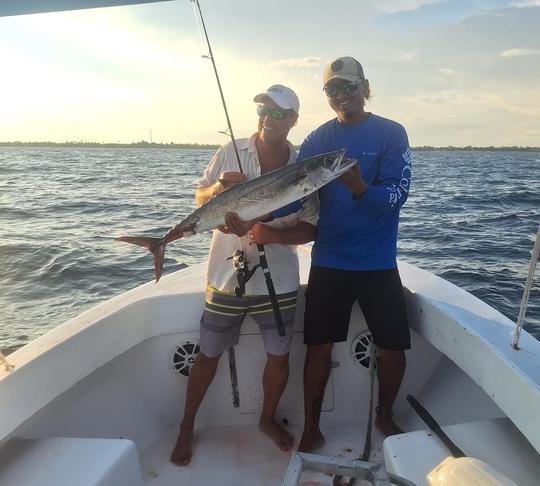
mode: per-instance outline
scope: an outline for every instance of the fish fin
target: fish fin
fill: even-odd
[[[141,237],[120,236],[116,238],[116,240],[144,247],[152,253],[154,261],[156,284],[160,279],[163,268],[164,258],[166,243],[163,238]]]

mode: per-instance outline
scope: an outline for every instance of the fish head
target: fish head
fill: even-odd
[[[304,161],[306,171],[313,184],[319,188],[339,177],[353,167],[358,162],[354,159],[345,158],[346,149],[337,150],[337,151],[321,154]]]

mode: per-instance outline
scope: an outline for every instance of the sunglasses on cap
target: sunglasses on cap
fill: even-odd
[[[257,105],[257,113],[260,117],[264,117],[269,116],[275,120],[280,120],[285,118],[289,114],[293,112],[293,110],[289,110],[278,108],[269,108],[263,105]]]
[[[334,98],[339,94],[343,95],[347,95],[357,90],[359,86],[359,82],[347,81],[344,80],[338,83],[330,83],[324,87],[324,91],[329,98]]]

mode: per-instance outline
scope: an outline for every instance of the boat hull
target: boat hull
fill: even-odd
[[[216,484],[281,484],[290,458],[257,430],[262,403],[262,372],[266,359],[258,327],[249,317],[244,322],[239,344],[235,346],[237,389],[232,385],[228,359],[224,354],[197,419],[197,437],[193,462],[187,469],[174,466],[167,461],[178,429],[187,380],[175,360],[183,344],[198,342],[199,319],[204,305],[205,265],[196,265],[164,277],[159,284],[148,283],[87,311],[9,356],[16,369],[0,375],[1,410],[0,437],[3,447],[11,447],[10,439],[46,440],[52,438],[130,440],[138,454],[138,466],[143,484],[212,484],[204,481],[215,476]],[[531,475],[538,474],[538,419],[533,412],[540,404],[536,361],[525,357],[538,355],[540,343],[526,333],[522,337],[523,354],[514,354],[510,345],[512,326],[507,318],[461,289],[411,265],[399,263],[412,329],[412,349],[407,352],[407,372],[395,406],[396,421],[410,433],[427,429],[406,402],[405,394],[414,394],[444,426],[504,420],[508,448],[529,459],[525,468],[509,453],[506,462],[486,444],[473,450],[486,462],[495,459],[518,484],[526,484]],[[348,342],[336,344],[332,356],[333,367],[325,395],[321,423],[328,442],[320,452],[328,456],[352,460],[362,452],[368,413],[369,371],[362,357],[362,342],[369,336],[360,308],[354,306]],[[298,440],[303,421],[302,372],[305,349],[302,338],[303,294],[310,264],[309,254],[300,257],[302,282],[290,361],[290,380],[277,414]],[[383,446],[383,438],[375,432],[372,459],[382,461],[391,444]],[[386,457],[387,466],[401,472],[402,463],[415,463],[410,457],[394,464]],[[417,469],[425,477],[431,464],[420,462]]]

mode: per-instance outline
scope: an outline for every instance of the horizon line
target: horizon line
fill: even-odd
[[[41,147],[55,146],[64,147],[116,148],[187,148],[210,149],[217,149],[224,144],[201,143],[193,142],[150,142],[142,140],[138,142],[129,142],[125,143],[119,142],[100,142],[78,141],[55,142],[45,141],[29,141],[24,142],[20,141],[4,142],[0,142],[0,147],[26,146]],[[496,146],[492,145],[486,146],[456,146],[452,145],[442,146],[422,145],[420,146],[410,146],[411,150],[493,150],[540,151],[540,147],[528,146]],[[301,146],[292,144],[296,149]]]

